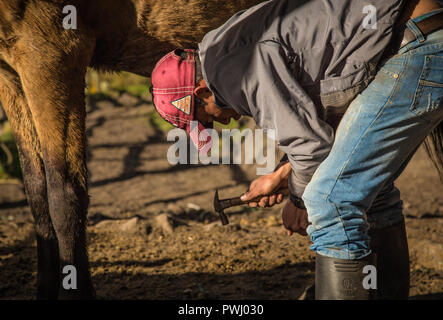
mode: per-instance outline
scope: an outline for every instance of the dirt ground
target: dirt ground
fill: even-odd
[[[94,101],[88,106],[87,130],[89,142],[88,167],[90,172],[89,253],[93,280],[99,299],[297,299],[314,279],[314,255],[309,249],[310,239],[297,235],[289,237],[283,232],[280,213],[282,205],[269,209],[252,209],[240,207],[229,209],[231,224],[221,227],[218,217],[213,211],[212,202],[215,189],[219,189],[221,198],[233,196],[244,192],[255,175],[255,166],[233,165],[206,166],[186,165],[173,166],[168,163],[166,154],[171,142],[167,142],[163,132],[150,124],[149,116],[154,110],[150,103],[125,94],[119,98]],[[403,194],[411,261],[411,299],[443,299],[443,184],[421,148],[397,183]],[[36,294],[36,243],[31,216],[20,181],[0,182],[0,299],[34,299]]]

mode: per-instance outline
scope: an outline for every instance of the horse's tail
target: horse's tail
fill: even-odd
[[[443,181],[443,121],[441,121],[431,132],[425,140],[424,144],[427,152],[431,160],[437,169],[438,170],[441,181]]]

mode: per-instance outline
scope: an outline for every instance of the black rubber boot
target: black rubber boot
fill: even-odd
[[[377,255],[377,277],[378,283],[377,298],[389,300],[400,299],[408,300],[410,281],[410,276],[409,253],[404,221],[400,224],[379,230],[369,230],[369,234],[371,238],[371,250]]]
[[[368,275],[363,272],[364,267],[368,265],[375,267],[375,255],[372,254],[362,259],[356,260],[346,260],[324,256],[317,253],[316,257],[315,300],[370,300],[375,299],[376,290],[372,289],[365,289],[363,284],[365,279]],[[375,286],[375,283],[371,286]]]

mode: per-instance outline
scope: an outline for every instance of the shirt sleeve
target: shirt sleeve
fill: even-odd
[[[334,140],[334,130],[321,118],[315,105],[296,80],[295,72],[285,51],[280,45],[273,42],[272,44],[260,43],[251,58],[248,74],[254,74],[256,79],[246,82],[246,78],[241,84],[249,105],[254,109],[252,113],[257,124],[265,130],[274,129],[277,144],[287,155],[292,168],[292,173],[289,180],[289,186],[292,194],[301,197],[305,188],[318,166],[328,156]]]

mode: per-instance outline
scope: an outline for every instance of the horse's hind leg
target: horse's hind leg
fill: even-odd
[[[29,205],[35,221],[35,230],[37,238],[38,262],[37,299],[57,299],[59,284],[59,258],[57,241],[54,229],[51,223],[47,199],[45,173],[41,155],[40,144],[38,140],[31,114],[24,96],[17,73],[8,65],[4,62],[0,60],[0,99],[3,105],[14,132],[19,152],[25,188]]]

